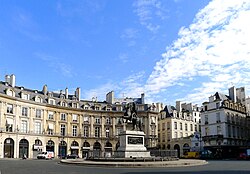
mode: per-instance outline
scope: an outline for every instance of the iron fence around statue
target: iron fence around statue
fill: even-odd
[[[89,150],[86,155],[85,157],[86,159],[90,159],[107,158],[119,158],[115,155],[119,152],[117,151],[110,151],[94,150]],[[151,157],[164,158],[178,158],[178,154],[177,150],[149,150]],[[135,152],[137,151],[132,151]]]

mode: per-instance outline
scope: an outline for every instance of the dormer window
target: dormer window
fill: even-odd
[[[72,103],[72,107],[75,108],[77,108],[77,103]]]
[[[9,89],[7,89],[6,93],[9,97],[10,96],[14,97],[15,95],[13,94],[15,94],[13,90]]]
[[[67,105],[67,103],[65,102],[61,102],[61,106],[66,107]]]
[[[42,98],[38,96],[36,96],[35,99],[36,102],[42,103]]]
[[[29,95],[24,93],[22,93],[21,96],[21,98],[25,100],[29,100]]]
[[[100,107],[96,107],[96,110],[100,110]]]
[[[49,99],[49,104],[54,105],[55,104],[55,100],[53,99]]]

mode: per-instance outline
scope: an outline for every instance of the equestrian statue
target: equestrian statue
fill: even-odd
[[[133,129],[131,130],[135,130],[136,129],[142,131],[141,126],[141,119],[138,117],[137,112],[136,105],[133,101],[132,103],[127,103],[125,107],[125,112],[123,117],[126,121],[127,124],[129,120],[131,123],[132,121],[133,127]]]

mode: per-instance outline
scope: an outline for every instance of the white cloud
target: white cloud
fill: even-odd
[[[61,74],[66,77],[71,77],[75,76],[75,73],[73,71],[71,66],[70,65],[63,62],[58,58],[53,56],[48,55],[41,53],[35,53],[35,57],[36,56],[42,60],[48,63],[48,66],[53,68],[53,70],[60,74]]]
[[[172,45],[168,47],[166,52],[162,55],[163,59],[156,63],[154,70],[149,77],[145,86],[146,92],[151,96],[160,93],[161,91],[193,77],[200,76],[207,77],[207,82],[202,83],[202,86],[194,90],[189,94],[183,97],[183,99],[196,102],[201,102],[207,99],[208,96],[227,87],[232,82],[237,85],[247,85],[249,81],[247,76],[250,71],[250,25],[245,24],[250,17],[250,1],[216,0],[211,2],[197,14],[193,22],[188,28],[182,27],[179,32],[179,37]]]
[[[163,20],[169,17],[166,15],[168,14],[168,10],[165,9],[159,0],[138,0],[133,3],[133,7],[136,9],[134,11],[139,18],[140,24],[144,26],[150,31],[154,33],[156,33],[160,27],[160,25],[155,22],[157,20],[155,19]]]

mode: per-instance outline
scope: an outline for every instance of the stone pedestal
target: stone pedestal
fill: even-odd
[[[116,156],[116,157],[123,158],[147,158],[151,157],[149,152],[144,145],[144,139],[145,135],[144,132],[140,131],[124,131],[119,135],[120,141],[120,145],[117,151]]]

